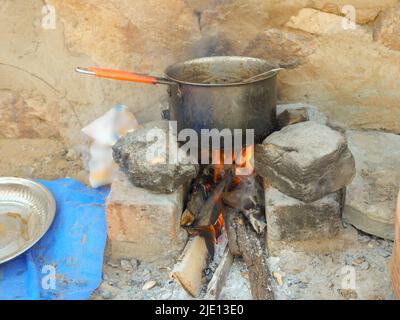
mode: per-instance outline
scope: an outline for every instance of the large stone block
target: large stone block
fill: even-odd
[[[127,174],[131,182],[136,186],[148,189],[155,192],[166,193],[174,192],[179,187],[197,176],[199,168],[197,164],[191,164],[185,153],[179,148],[175,137],[169,136],[169,121],[154,121],[148,123],[141,128],[129,133],[118,141],[113,147],[113,156],[115,161],[119,166],[123,172]],[[177,151],[176,164],[171,160],[170,148]]]
[[[171,194],[156,194],[144,189],[133,186],[124,175],[120,173],[115,180],[112,185],[110,194],[107,199],[106,206],[108,237],[111,243],[111,252],[112,257],[119,256],[134,257],[138,259],[150,262],[159,259],[176,257],[182,250],[186,241],[187,236],[185,231],[180,226],[180,216],[182,212],[183,192],[183,186]]]
[[[341,223],[341,211],[342,193],[341,191],[330,194],[317,201],[307,203],[296,199],[286,195],[265,183],[265,210],[267,225],[267,235],[270,240],[297,241],[332,237],[336,236],[340,229]]]
[[[257,173],[262,176],[268,178],[269,183],[283,193],[305,202],[312,202],[341,189],[350,183],[355,173],[354,159],[348,148],[345,137],[340,133],[326,126],[311,121],[307,121],[285,127],[281,130],[272,134],[264,140],[262,144],[255,146],[255,168]]]
[[[359,131],[351,130],[346,133],[348,141],[349,147],[354,156],[356,164],[356,174],[354,179],[347,189],[346,205],[344,211],[344,220],[362,231],[387,239],[394,239],[393,218],[393,214],[395,207],[397,193],[400,188],[400,136],[394,134],[372,131]]]

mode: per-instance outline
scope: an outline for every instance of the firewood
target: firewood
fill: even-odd
[[[217,300],[218,299],[228,276],[234,259],[233,255],[230,252],[229,247],[226,247],[224,254],[217,268],[214,273],[214,274],[207,287],[207,291],[203,299],[213,300]]]
[[[181,226],[184,227],[191,226],[194,222],[196,217],[194,213],[193,213],[188,209],[187,209],[182,213],[181,220]]]
[[[253,298],[257,300],[273,300],[274,296],[271,285],[271,275],[268,267],[266,254],[256,233],[244,219],[237,209],[226,207],[225,209],[227,218],[226,223],[231,225],[227,226],[228,234],[228,238],[229,248],[233,248],[237,253],[239,252],[248,268],[250,285]]]
[[[227,233],[228,241],[228,246],[230,251],[232,255],[237,256],[241,256],[241,252],[238,245],[237,236],[235,225],[236,225],[235,218],[236,220],[236,214],[232,214],[232,212],[236,213],[235,209],[232,209],[224,208],[223,213],[224,220],[225,224],[225,228]]]
[[[191,296],[195,297],[199,296],[203,287],[202,276],[203,278],[203,271],[207,264],[209,253],[204,238],[200,237],[194,237],[189,240],[178,262],[175,266],[170,276],[180,284]]]
[[[197,216],[210,194],[213,183],[213,176],[211,170],[209,166],[203,168],[192,184],[190,192],[190,197],[187,205],[187,209],[195,216]]]
[[[194,222],[190,225],[182,225],[182,222],[185,222],[187,217],[190,216],[188,213],[184,213],[184,218],[182,217],[181,221],[181,225],[187,230],[189,234],[194,235],[198,235],[204,238],[211,258],[212,259],[214,255],[215,234],[211,233],[211,226],[215,225],[222,210],[222,203],[221,199],[222,193],[224,189],[231,181],[232,175],[226,174],[222,179],[214,188],[210,194],[208,198],[197,215],[194,216]]]
[[[195,229],[201,227],[206,227],[215,224],[221,211],[221,197],[224,189],[230,182],[233,176],[227,173],[221,180],[211,187],[211,189],[206,192],[199,185],[195,187],[195,192],[189,201],[186,212],[182,215],[181,223],[190,233],[190,229]],[[197,182],[201,185],[201,179]]]
[[[259,210],[255,209],[250,209],[252,210],[245,210],[241,211],[242,213],[250,224],[255,232],[258,234],[263,234],[264,230],[267,225],[265,221],[264,213]]]
[[[229,206],[242,212],[255,231],[259,234],[263,233],[266,226],[265,218],[264,199],[264,193],[261,181],[260,181],[259,177],[254,174],[247,176],[241,176],[239,185],[231,185],[226,189],[222,196],[223,202]]]

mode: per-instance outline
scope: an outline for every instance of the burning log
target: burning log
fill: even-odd
[[[235,208],[242,212],[255,231],[259,234],[263,233],[266,226],[264,210],[264,198],[262,184],[259,177],[254,174],[253,175],[238,177],[239,176],[234,177],[233,182],[227,189],[222,196],[223,202],[233,208]]]
[[[208,226],[215,223],[221,210],[215,209],[216,204],[220,204],[220,199],[224,189],[230,182],[232,178],[231,172],[228,168],[229,173],[220,174],[216,168],[206,167],[196,179],[193,185],[190,198],[187,207],[187,212],[182,216],[181,225],[188,227],[193,225],[198,226]]]
[[[252,170],[250,158],[252,157],[252,148],[246,148],[242,153],[241,161],[235,166],[214,165],[204,168],[193,184],[187,208],[182,215],[181,224],[194,237],[184,251],[181,260],[174,269],[172,277],[178,281],[186,291],[198,298],[202,288],[202,280],[203,270],[206,275],[213,275],[209,283],[205,298],[214,299],[218,298],[233,262],[233,256],[242,256],[249,270],[251,291],[255,299],[273,299],[268,268],[263,248],[257,235],[262,233],[265,227],[264,214],[264,197],[262,184]],[[251,174],[241,176],[233,174],[244,174],[243,171]],[[226,233],[222,233],[225,227]],[[219,243],[219,238],[223,240]]]
[[[268,267],[264,250],[259,238],[252,228],[245,221],[240,214],[239,210],[232,208],[225,208],[224,213],[225,223],[227,230],[229,248],[232,254],[242,256],[248,268],[249,274],[250,285],[253,298],[259,300],[273,300],[274,296],[271,285],[271,275]]]
[[[213,178],[210,167],[205,167],[201,172],[196,178],[191,189],[190,194],[190,198],[187,205],[188,212],[192,213],[193,219],[190,224],[183,224],[183,220],[181,225],[189,225],[193,223],[196,216],[200,214],[201,209],[208,198],[209,198],[212,187],[213,182]]]
[[[181,224],[191,235],[198,235],[204,238],[211,257],[212,259],[214,255],[214,244],[221,231],[222,225],[221,219],[222,205],[221,197],[224,189],[230,182],[232,178],[232,174],[226,174],[217,184],[212,191],[208,191],[207,198],[199,210],[195,207],[193,203],[199,204],[201,199],[205,193],[201,192],[193,196],[189,202],[188,207],[182,215]],[[200,190],[204,188],[198,187],[197,190]],[[192,212],[189,208],[192,208]]]

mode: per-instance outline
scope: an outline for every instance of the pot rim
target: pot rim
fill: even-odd
[[[179,84],[203,87],[227,87],[248,85],[263,81],[276,76],[280,71],[276,71],[264,77],[261,77],[255,80],[246,82],[220,83],[204,83],[185,81],[177,79],[169,75],[172,70],[189,64],[201,62],[209,62],[227,60],[237,60],[245,62],[250,61],[261,63],[270,66],[272,70],[276,67],[267,61],[263,59],[251,57],[239,56],[213,56],[209,57],[203,57],[175,63],[166,68],[164,77],[169,80]]]

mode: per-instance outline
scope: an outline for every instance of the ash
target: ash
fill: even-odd
[[[274,278],[272,282],[276,299],[372,299],[376,300],[385,299],[394,299],[387,266],[394,242],[381,239],[358,232],[352,226],[347,226],[337,238],[318,242],[285,243],[270,245],[269,265]],[[134,259],[130,260],[113,261],[106,254],[103,270],[103,282],[90,299],[100,300],[104,299],[123,300],[147,299],[154,300],[186,300],[193,299],[176,283],[168,278],[175,261],[158,262],[150,263],[140,262]],[[235,258],[229,275],[220,296],[221,300],[229,299],[240,300],[252,299],[246,266],[241,258]],[[353,267],[356,273],[356,290],[343,289],[341,285],[344,275],[342,271],[345,266]]]

